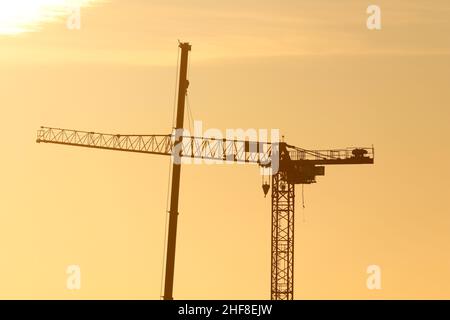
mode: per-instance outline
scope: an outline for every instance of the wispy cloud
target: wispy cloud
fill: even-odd
[[[16,0],[12,1],[4,1],[0,2],[0,35],[15,35],[26,32],[32,32],[41,30],[42,24],[56,21],[68,15],[71,8],[91,5],[97,0]]]
[[[385,55],[433,55],[450,53],[450,43],[442,40],[450,31],[450,21],[445,17],[450,10],[450,3],[437,0],[433,6],[424,7],[418,0],[379,1],[382,9],[382,31],[369,31],[366,27],[366,4],[353,0],[339,2],[327,0],[305,1],[278,1],[230,0],[225,2],[168,0],[164,1],[158,0],[151,1],[135,0],[124,1],[112,0],[107,5],[82,11],[82,30],[73,32],[55,24],[47,24],[41,32],[19,39],[0,40],[8,49],[0,52],[0,60],[8,60],[46,63],[50,61],[54,63],[72,61],[95,63],[111,63],[140,65],[173,63],[173,48],[177,39],[192,41],[195,46],[194,54],[197,61],[215,59],[234,59],[252,57],[318,55],[365,55],[370,54]]]

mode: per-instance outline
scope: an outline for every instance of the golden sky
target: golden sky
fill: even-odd
[[[35,133],[40,125],[104,132],[148,134],[170,132],[173,103],[178,39],[191,42],[189,102],[195,119],[203,121],[204,128],[256,128],[279,129],[288,143],[308,149],[318,149],[376,145],[376,163],[372,166],[329,167],[316,185],[305,186],[306,210],[301,210],[300,185],[297,192],[295,263],[295,295],[296,299],[450,298],[450,249],[449,160],[450,4],[447,0],[421,1],[381,0],[382,30],[368,31],[366,7],[373,3],[357,0],[274,1],[140,0],[81,1],[81,30],[67,30],[65,1],[27,0],[28,14],[2,3],[0,9],[1,159],[0,298],[134,298],[159,299],[162,267],[169,159],[164,157],[35,144]],[[193,165],[183,166],[174,294],[176,299],[267,299],[270,294],[270,199],[263,196],[258,168],[254,166],[228,165]],[[73,264],[81,266],[81,290],[66,290],[66,267]],[[368,290],[366,267],[376,263],[382,270],[382,290]]]

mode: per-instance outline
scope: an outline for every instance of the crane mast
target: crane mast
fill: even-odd
[[[229,162],[241,162],[258,165],[265,168],[271,168],[271,183],[272,187],[271,198],[272,217],[271,240],[271,300],[292,300],[294,296],[294,228],[295,206],[295,185],[316,183],[316,177],[325,175],[325,165],[374,164],[374,147],[321,150],[308,150],[296,147],[280,141],[271,142],[230,139],[219,139],[184,135],[183,125],[186,93],[189,83],[187,78],[188,56],[192,46],[188,43],[178,43],[181,50],[178,90],[176,125],[172,134],[150,135],[135,135],[109,134],[58,128],[42,127],[38,130],[36,142],[120,151],[172,156],[171,189],[165,265],[163,300],[173,300],[173,290],[175,263],[176,240],[181,169],[181,158],[205,159]],[[263,184],[264,195],[268,193],[270,184]]]
[[[272,193],[271,200],[272,204],[271,253],[271,300],[293,300],[294,296],[294,233],[295,191],[295,184],[287,182],[287,171],[280,171],[272,176]]]
[[[164,292],[163,299],[166,300],[173,300],[173,288],[175,261],[176,241],[178,212],[179,194],[180,185],[181,165],[180,161],[173,161],[172,168],[172,173],[169,218],[166,255],[165,270]],[[189,43],[180,43],[179,46],[181,50],[180,71],[178,89],[178,97],[177,108],[176,125],[175,129],[176,137],[175,145],[181,143],[183,136],[178,133],[183,131],[185,101],[188,85],[189,83],[187,79],[188,56],[191,46]]]

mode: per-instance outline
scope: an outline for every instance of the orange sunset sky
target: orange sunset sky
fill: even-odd
[[[295,249],[295,299],[450,299],[450,151],[449,147],[450,91],[450,2],[446,0],[421,1],[417,0],[236,0],[218,1],[196,0],[21,0],[0,2],[0,127],[2,156],[0,160],[0,298],[49,299],[159,299],[163,262],[165,216],[170,159],[166,157],[106,151],[34,143],[39,125],[112,133],[166,134],[171,132],[178,39],[191,42],[189,102],[195,120],[203,121],[203,128],[279,129],[288,143],[307,149],[321,149],[375,145],[375,165],[328,167],[317,184],[305,186],[305,210],[301,210],[301,186],[297,186]],[[184,165],[182,171],[174,294],[175,299],[270,299],[270,197],[264,199],[258,167],[249,165]],[[382,30],[368,30],[366,8],[373,3],[381,7]],[[81,266],[81,290],[66,289],[66,268],[70,265]],[[382,290],[367,290],[367,266],[380,265]],[[69,30],[66,24],[69,14],[67,4],[81,5],[81,29]]]

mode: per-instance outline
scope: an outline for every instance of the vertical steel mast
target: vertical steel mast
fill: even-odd
[[[173,154],[172,178],[171,185],[170,205],[166,255],[165,270],[164,292],[163,299],[166,300],[173,300],[173,292],[174,272],[175,262],[176,240],[178,209],[181,166],[179,155]],[[189,43],[180,43],[179,46],[181,50],[180,68],[178,90],[176,126],[175,128],[176,136],[175,146],[182,142],[182,134],[184,119],[185,100],[188,86],[189,83],[187,79],[188,57],[191,46]],[[174,147],[173,151],[177,151],[179,148]]]
[[[287,177],[287,171],[280,171],[272,176],[272,248],[271,252],[272,256],[271,260],[271,300],[292,300],[294,289],[294,214],[295,192],[295,184],[289,183]]]

